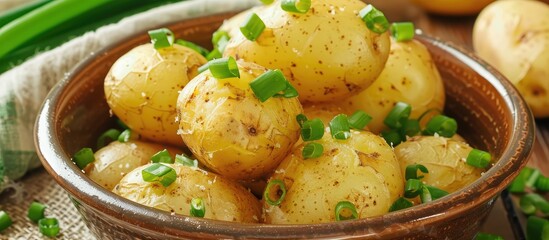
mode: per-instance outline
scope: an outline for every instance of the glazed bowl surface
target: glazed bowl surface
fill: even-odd
[[[534,142],[534,124],[532,116],[524,101],[509,81],[478,58],[451,45],[422,35],[415,37],[429,49],[444,81],[447,96],[445,112],[458,120],[460,134],[474,147],[489,151],[497,162],[479,179],[469,186],[436,201],[377,217],[333,223],[297,225],[242,224],[175,215],[138,204],[120,197],[101,187],[85,176],[71,160],[71,155],[83,147],[93,145],[99,134],[115,124],[105,100],[103,89],[103,80],[115,60],[134,47],[149,41],[145,32],[124,41],[113,44],[102,52],[90,57],[82,62],[52,90],[43,105],[35,126],[35,143],[44,167],[66,191],[92,232],[100,239],[187,239],[247,238],[252,239],[296,238],[427,239],[472,239],[478,231],[481,224],[492,208],[496,198],[526,163]],[[235,13],[227,13],[178,22],[168,26],[177,36],[206,46],[210,44],[211,33],[217,29],[223,21]]]

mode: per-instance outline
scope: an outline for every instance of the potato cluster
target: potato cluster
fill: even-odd
[[[214,49],[205,58],[188,43],[156,46],[158,40],[134,48],[115,62],[105,79],[105,95],[113,113],[134,132],[144,138],[112,142],[95,153],[95,161],[83,169],[92,180],[121,196],[141,204],[174,213],[228,221],[291,224],[320,223],[338,221],[341,217],[364,218],[387,214],[395,201],[404,196],[406,165],[423,164],[431,170],[424,179],[425,183],[449,192],[457,190],[475,180],[483,170],[463,165],[462,159],[472,150],[466,143],[436,135],[427,137],[414,137],[395,148],[383,135],[387,128],[383,120],[398,102],[406,102],[412,107],[410,118],[419,118],[423,113],[435,109],[441,112],[445,101],[444,86],[428,50],[420,42],[410,39],[403,41],[391,38],[387,29],[379,31],[361,17],[363,11],[372,7],[359,0],[328,1],[316,0],[304,11],[295,6],[292,11],[280,6],[288,1],[277,1],[245,11],[226,21],[213,36]],[[245,22],[254,17],[261,19],[264,27],[258,36],[252,37],[241,28]],[[350,120],[357,111],[373,118],[367,126],[356,127]],[[335,119],[342,119],[342,132],[338,134]],[[195,206],[198,202],[206,210],[197,215]],[[348,204],[346,209],[341,211],[340,203]],[[308,127],[316,121],[316,130]],[[269,74],[273,78],[262,79]]]

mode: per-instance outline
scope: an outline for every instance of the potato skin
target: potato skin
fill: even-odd
[[[236,183],[215,174],[193,167],[184,166],[179,164],[165,164],[176,170],[177,178],[169,187],[164,187],[159,183],[152,183],[143,181],[141,171],[151,165],[146,165],[138,168],[126,175],[115,188],[113,192],[128,199],[147,206],[174,213],[185,215],[189,215],[190,209],[190,203],[193,198],[203,198],[206,210],[204,218],[229,221],[254,223],[258,222],[261,212],[261,207],[259,201],[249,192],[244,188]]]
[[[415,40],[403,42],[397,42],[392,39],[390,55],[383,71],[374,83],[369,87],[357,95],[349,98],[345,101],[344,107],[351,110],[350,114],[356,110],[363,110],[373,117],[372,121],[368,124],[368,128],[374,133],[378,133],[387,128],[383,122],[385,118],[397,102],[404,102],[410,104],[412,108],[411,118],[417,118],[425,112],[431,109],[437,109],[442,110],[445,102],[445,95],[443,82],[427,48],[421,43]]]
[[[105,79],[104,89],[107,101],[113,112],[130,128],[145,138],[153,141],[171,144],[177,146],[183,146],[183,142],[177,134],[178,125],[175,120],[176,116],[175,105],[179,91],[197,74],[197,68],[206,63],[206,59],[198,53],[188,48],[177,45],[157,50],[150,44],[144,44],[129,51],[114,63]]]
[[[394,151],[400,163],[403,175],[407,166],[413,164],[423,164],[430,172],[421,180],[426,183],[451,193],[456,191],[473,182],[481,176],[483,169],[472,167],[466,163],[466,159],[469,153],[472,149],[467,143],[457,140],[442,137],[428,136],[417,136],[411,138],[395,147]]]
[[[367,5],[359,0],[340,0],[335,5],[333,0],[316,0],[312,2],[311,8],[306,14],[292,14],[281,9],[279,1],[257,8],[256,13],[265,23],[267,28],[256,41],[249,41],[240,33],[236,34],[229,42],[224,52],[224,56],[232,56],[238,59],[254,62],[271,69],[280,69],[296,88],[299,92],[301,101],[318,102],[329,102],[347,97],[357,93],[370,85],[381,72],[388,56],[390,42],[388,33],[378,34],[370,31],[357,13]]]
[[[303,145],[296,149],[282,162],[273,175],[271,179],[283,180],[288,191],[280,206],[272,206],[264,201],[264,208],[265,222],[275,224],[296,224],[331,222],[335,222],[335,208],[338,202],[348,200],[356,206],[359,217],[363,218],[381,215],[387,213],[390,206],[403,192],[404,181],[400,171],[400,166],[391,147],[387,145],[383,138],[366,131],[352,131],[352,137],[347,140],[334,140],[328,132],[319,142],[324,146],[324,151],[321,157],[313,159],[303,159],[302,154]]]
[[[267,70],[257,64],[238,61],[240,72],[240,78],[215,79],[209,70],[202,73],[192,80],[181,92],[177,102],[177,108],[179,113],[180,129],[179,133],[188,147],[202,163],[213,171],[231,179],[246,180],[256,179],[272,171],[289,152],[299,137],[299,126],[295,117],[302,112],[302,107],[297,98],[271,98],[264,102],[259,102],[248,84]]]
[[[163,146],[159,144],[137,141],[121,142],[115,141],[97,151],[94,155],[95,161],[87,166],[84,170],[87,176],[95,182],[108,190],[112,190],[117,183],[128,173],[134,169],[150,162],[153,155],[162,150],[167,149],[174,158],[176,153],[177,155],[183,152],[177,148]]]
[[[411,1],[423,8],[429,12],[444,15],[458,16],[461,15],[471,15],[479,13],[483,8],[496,0],[435,0],[437,1],[429,0],[413,0]]]
[[[483,10],[476,20],[473,31],[473,46],[478,55],[496,68],[515,85],[531,108],[535,117],[541,118],[549,117],[549,72],[549,5],[539,1],[524,1],[510,0],[508,1],[496,1]]]

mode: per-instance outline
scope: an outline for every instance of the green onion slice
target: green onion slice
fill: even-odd
[[[121,133],[119,130],[115,129],[110,129],[101,134],[97,141],[97,149],[98,149],[102,148],[108,144],[108,142],[114,141],[118,139],[118,138]]]
[[[151,157],[151,161],[154,163],[174,163],[174,161],[170,155],[169,150],[168,152],[167,148],[156,153]]]
[[[420,180],[416,179],[408,179],[405,184],[405,188],[404,197],[409,198],[413,198],[419,195],[422,191],[423,184]]]
[[[533,214],[538,210],[545,214],[549,213],[549,202],[543,197],[538,194],[534,193],[530,193],[521,197],[519,203],[521,209],[525,214],[529,215]]]
[[[220,51],[216,48],[214,48],[206,57],[207,60],[210,61],[215,59],[219,59],[222,58],[222,55]]]
[[[479,232],[478,232],[474,239],[475,240],[504,240],[504,238],[500,236],[496,235],[490,234]]]
[[[322,138],[324,134],[324,125],[322,121],[318,118],[313,119],[305,121],[302,125],[301,130],[301,136],[304,142],[305,141],[311,141],[318,140]]]
[[[298,97],[299,95],[297,90],[287,81],[286,82],[286,89],[283,90],[282,93],[278,93],[274,95],[274,97],[278,97],[291,98]]]
[[[266,187],[264,193],[264,197],[265,201],[270,205],[275,206],[279,206],[284,199],[286,194],[286,188],[284,182],[281,180],[276,179],[269,181],[269,182]],[[276,196],[277,198],[275,199],[271,198],[271,196]]]
[[[130,140],[134,140],[139,139],[139,135],[138,134],[134,132],[129,129],[126,129],[119,135],[118,140],[120,142],[128,142]]]
[[[213,76],[218,79],[232,78],[235,77],[240,78],[240,75],[238,66],[235,59],[233,57],[229,57],[227,58],[221,58],[209,61],[207,64],[210,71],[212,75]]]
[[[428,188],[424,185],[421,186],[420,195],[419,193],[421,201],[423,203],[431,202],[433,199],[431,194]]]
[[[46,206],[38,202],[32,202],[28,210],[28,214],[27,215],[30,220],[36,223],[37,222],[41,219],[45,217],[44,213],[46,208]]]
[[[230,39],[230,35],[226,31],[218,30],[212,34],[212,43],[214,47],[215,48],[219,48],[219,46],[220,42],[227,41]]]
[[[201,217],[201,218],[205,216],[205,213],[206,211],[204,202],[202,198],[193,198],[191,201],[190,215],[194,217]]]
[[[449,193],[441,189],[437,188],[433,186],[427,185],[424,186],[427,188],[431,195],[432,200],[435,200],[445,196],[449,194]]]
[[[296,120],[301,128],[303,127],[303,123],[307,121],[308,119],[304,114],[300,114],[296,116]]]
[[[334,139],[343,140],[345,140],[351,137],[349,122],[346,114],[339,114],[333,118],[330,122],[329,125],[331,134]]]
[[[184,154],[178,155],[180,154],[176,154],[175,160],[175,164],[176,163],[191,167],[198,167],[198,162],[196,159],[192,159],[187,156]]]
[[[401,102],[397,102],[390,112],[389,113],[384,120],[384,124],[390,128],[393,129],[400,129],[409,117],[411,113],[411,107],[409,104]]]
[[[356,208],[354,204],[348,201],[342,201],[338,202],[335,208],[335,215],[336,221],[341,221],[345,220],[358,219],[358,214]]]
[[[264,23],[261,19],[256,13],[251,13],[248,17],[246,21],[240,26],[240,30],[243,35],[250,41],[254,41],[261,35],[265,28],[266,27]]]
[[[546,219],[535,216],[530,216],[527,221],[526,239],[549,239],[549,221]]]
[[[391,31],[392,35],[397,42],[408,41],[413,39],[415,34],[415,28],[413,23],[411,22],[396,22],[391,25]]]
[[[381,135],[390,146],[394,147],[401,143],[403,140],[401,136],[398,131],[389,129],[391,130],[385,130],[381,132]]]
[[[524,167],[520,172],[518,176],[512,181],[508,188],[509,192],[514,193],[521,193],[525,192],[526,182],[529,177],[534,170],[533,168],[528,167]]]
[[[274,0],[260,0],[263,4],[267,5],[273,3]]]
[[[13,224],[11,217],[4,211],[0,211],[0,232],[1,232],[9,227]]]
[[[189,48],[197,52],[203,56],[205,57],[211,52],[206,49],[192,42],[180,39],[177,39],[175,43],[182,46]]]
[[[389,27],[389,23],[387,19],[382,12],[375,8],[373,5],[369,4],[359,12],[359,15],[361,19],[365,22],[367,27],[372,31],[376,33],[381,34],[387,31]]]
[[[404,123],[402,128],[401,131],[403,138],[406,136],[410,136],[409,137],[418,135],[421,132],[419,120],[415,119],[407,119]]]
[[[59,223],[57,219],[55,218],[43,218],[38,221],[39,228],[41,233],[46,236],[50,237],[54,237],[57,236],[60,231]]]
[[[311,5],[311,0],[282,0],[281,4],[281,8],[285,11],[287,12],[298,13],[305,13],[310,9]]]
[[[427,123],[426,128],[424,131],[425,136],[426,135],[434,135],[435,133],[441,136],[449,138],[453,136],[457,131],[457,123],[455,119],[448,117],[444,115],[438,115],[436,116],[435,116]]]
[[[276,69],[277,70],[269,70],[258,77],[249,84],[256,97],[262,102],[264,102],[272,97],[280,97],[278,96],[289,98],[293,97],[297,97],[297,92],[286,79],[283,74],[280,70]],[[278,93],[283,92],[282,95]]]
[[[357,110],[356,112],[351,115],[348,119],[349,124],[352,128],[361,130],[365,128],[368,123],[372,120],[372,117],[362,110]]]
[[[95,161],[94,154],[91,148],[83,148],[73,155],[73,160],[75,163],[80,169],[84,169],[87,165]]]
[[[413,206],[413,203],[405,198],[404,197],[400,197],[390,206],[389,211],[390,212],[396,211],[408,208]]]
[[[466,161],[466,163],[474,167],[481,168],[486,168],[490,163],[491,159],[491,155],[487,152],[481,150],[475,149],[473,149],[468,155]]]
[[[315,158],[321,157],[324,150],[323,146],[320,144],[318,143],[312,142],[305,145],[302,151],[302,155],[304,159]]]
[[[427,168],[423,165],[419,164],[411,164],[406,167],[405,174],[405,180],[414,179],[421,179],[425,176],[421,175],[418,176],[417,172],[418,170],[422,172],[423,173],[429,173]]]
[[[549,178],[544,176],[539,176],[541,177],[538,177],[536,182],[535,184],[535,188],[539,191],[545,192],[549,191]]]
[[[160,182],[164,187],[168,187],[170,185],[176,180],[177,176],[176,171],[172,168],[163,164],[159,163],[153,163],[148,167],[142,170],[142,177],[144,181],[149,182]]]
[[[199,74],[209,69],[209,65],[210,64],[206,63],[205,64],[201,66],[198,68],[198,72]]]
[[[527,179],[525,185],[529,188],[533,188],[535,187],[535,183],[537,182],[539,177],[542,177],[541,171],[538,169],[534,169],[530,175]]]
[[[157,29],[148,31],[148,33],[151,39],[151,41],[155,49],[159,49],[169,47],[173,45],[174,41],[174,36],[173,32],[166,28],[159,28],[161,29]]]

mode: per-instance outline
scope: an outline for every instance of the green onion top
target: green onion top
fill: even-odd
[[[283,97],[290,98],[298,96],[297,92],[293,86],[287,81],[283,74],[280,70],[276,69],[277,70],[269,70],[250,82],[250,86],[255,95],[261,102],[265,102],[267,100],[272,97]],[[282,92],[282,94],[279,93]]]
[[[0,211],[0,232],[1,232],[9,227],[13,224],[11,217],[4,211]]]
[[[57,219],[55,218],[43,218],[38,221],[38,223],[40,232],[45,236],[50,237],[54,237],[58,235],[60,231],[59,223]]]
[[[411,113],[411,107],[409,104],[402,102],[397,102],[393,108],[391,110],[384,120],[384,124],[390,128],[393,129],[400,129],[409,117]]]
[[[311,6],[311,0],[282,0],[281,5],[281,7],[284,11],[294,13],[307,13]]]
[[[177,176],[177,175],[176,171],[172,168],[163,164],[159,163],[153,163],[148,167],[142,170],[142,177],[144,181],[149,182],[157,182],[161,183],[164,187],[168,187],[170,185],[176,180]]]
[[[121,133],[119,130],[115,129],[110,129],[101,134],[97,141],[96,147],[98,149],[102,148],[108,144],[109,142],[117,140],[119,136]]]
[[[321,144],[313,142],[310,143],[307,143],[304,147],[302,151],[302,155],[304,159],[315,158],[321,157],[324,150],[323,146]]]
[[[235,77],[240,78],[240,75],[238,66],[235,59],[233,57],[229,57],[227,58],[221,58],[212,60],[207,63],[210,71],[212,75],[213,76],[218,79],[232,78]]]
[[[191,167],[198,167],[198,162],[196,159],[192,159],[185,155],[186,154],[180,154],[182,155],[177,154],[175,158],[175,163],[176,163]]]
[[[195,51],[205,57],[207,57],[210,52],[206,49],[192,42],[181,39],[177,39],[175,43],[182,46],[189,48]]]
[[[89,164],[95,161],[94,153],[93,152],[91,148],[83,148],[73,155],[73,160],[77,166],[81,169],[83,169]]]
[[[250,14],[246,21],[240,26],[240,30],[243,35],[249,40],[251,41],[255,41],[263,32],[266,26],[259,16],[255,13],[251,13],[253,14]]]
[[[309,119],[303,114],[298,114],[296,117],[296,121],[297,121],[301,129],[303,127],[303,123],[307,121]]]
[[[45,217],[44,213],[46,208],[46,206],[38,202],[32,202],[30,206],[29,205],[28,213],[27,215],[30,220],[36,223],[41,219]]]
[[[159,49],[169,47],[173,45],[174,40],[174,36],[173,32],[166,28],[159,28],[161,29],[157,29],[148,31],[148,33],[151,39],[151,41],[155,49]]]
[[[305,141],[311,141],[318,140],[322,138],[324,134],[324,125],[322,121],[318,118],[314,118],[316,119],[308,120],[302,123],[301,132],[301,136],[304,142]]]
[[[414,38],[415,32],[414,24],[411,22],[402,22],[398,23],[396,22],[391,25],[391,31],[392,35],[397,42],[406,41],[412,40]]]
[[[468,164],[474,167],[481,168],[486,168],[490,163],[491,159],[491,155],[487,152],[481,150],[475,149],[473,149],[468,155],[466,160],[467,164]]]
[[[151,162],[156,163],[174,163],[174,161],[171,156],[168,150],[166,149],[164,149],[154,154],[151,158]]]
[[[381,132],[381,135],[390,146],[394,147],[401,143],[403,140],[402,136],[401,136],[397,130],[396,130],[388,129],[390,130],[385,130]]]
[[[193,198],[191,201],[190,215],[194,217],[204,217],[205,215],[206,210],[204,202],[202,198]]]
[[[390,206],[389,211],[390,212],[396,211],[408,208],[413,206],[413,203],[405,198],[404,197],[400,197]]]
[[[512,181],[508,188],[509,192],[514,193],[521,193],[525,192],[526,182],[527,180],[534,170],[533,168],[528,167],[524,167],[520,172],[518,176]]]
[[[426,135],[434,135],[435,133],[439,135],[444,137],[451,138],[457,131],[457,123],[455,119],[442,115],[437,115],[432,118],[428,122],[424,131],[425,136]]]
[[[381,34],[387,31],[389,27],[389,23],[387,19],[382,12],[375,8],[373,5],[369,4],[359,12],[360,19],[361,18],[362,18],[368,28],[372,31],[376,33]]]
[[[411,164],[406,167],[405,174],[405,180],[412,179],[421,179],[425,176],[421,175],[418,176],[417,173],[418,170],[422,172],[423,173],[429,173],[428,169],[423,165],[419,164]]]
[[[372,120],[372,117],[365,112],[361,110],[358,110],[354,113],[348,118],[349,126],[355,129],[361,130],[365,128],[368,123]]]
[[[286,194],[286,188],[284,183],[282,180],[274,179],[269,181],[266,187],[263,195],[264,199],[269,205],[276,206],[280,205],[284,199]],[[278,197],[275,199],[271,198],[271,195]]]
[[[549,239],[549,221],[546,219],[535,216],[530,216],[527,221],[526,234],[526,239],[532,240],[536,239]]]
[[[335,208],[335,217],[336,221],[341,221],[345,220],[358,219],[358,214],[356,208],[354,204],[348,201],[342,201],[338,202]]]
[[[405,189],[404,196],[407,198],[413,198],[417,196],[421,193],[423,185],[423,184],[420,180],[416,179],[408,179],[405,184]]]
[[[334,139],[343,140],[345,140],[351,137],[349,122],[346,114],[339,114],[332,119],[329,124],[331,134]]]

